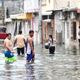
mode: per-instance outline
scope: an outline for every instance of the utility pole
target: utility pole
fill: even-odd
[[[40,39],[41,44],[42,42],[42,0],[39,0],[39,29]]]
[[[3,15],[2,13],[2,20],[4,26],[5,13],[4,4],[4,0],[0,0],[2,1],[2,11]]]

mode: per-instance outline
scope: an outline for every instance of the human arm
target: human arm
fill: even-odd
[[[27,52],[27,48],[28,38],[25,40],[25,46]]]
[[[30,45],[33,55],[34,54],[34,50],[33,41],[34,40],[30,39],[28,41]]]
[[[23,40],[25,44],[26,42],[25,38],[24,37]]]
[[[17,41],[17,39],[15,39],[14,42],[14,47]]]
[[[17,42],[17,36],[15,36],[14,43],[14,47]]]

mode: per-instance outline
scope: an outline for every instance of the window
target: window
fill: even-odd
[[[2,27],[0,28],[0,32],[6,32],[6,28]]]
[[[6,12],[6,18],[9,18],[10,17],[9,13],[9,9],[7,7]]]
[[[14,35],[18,34],[17,33],[17,21],[15,25]]]
[[[22,29],[22,22],[20,22],[19,29],[20,32]]]

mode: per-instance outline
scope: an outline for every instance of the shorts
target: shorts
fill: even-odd
[[[32,53],[32,50],[30,54],[27,54],[27,61],[31,61],[34,57]]]
[[[8,50],[4,52],[4,54],[6,58],[10,58],[14,57],[14,54],[10,51]]]
[[[5,58],[5,61],[9,63],[15,62],[16,61],[16,57],[14,56],[10,58]]]

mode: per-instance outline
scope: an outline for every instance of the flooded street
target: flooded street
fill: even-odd
[[[17,57],[17,61],[11,64],[6,64],[4,59],[4,55],[2,54],[0,54],[0,80],[80,80],[80,51],[78,50],[68,51],[64,51],[64,49],[59,46],[59,47],[56,48],[56,50],[55,55],[48,54],[48,51],[44,49],[40,48],[42,47],[37,47],[36,52],[36,56],[35,63],[31,64],[26,64],[25,59],[25,57]]]

